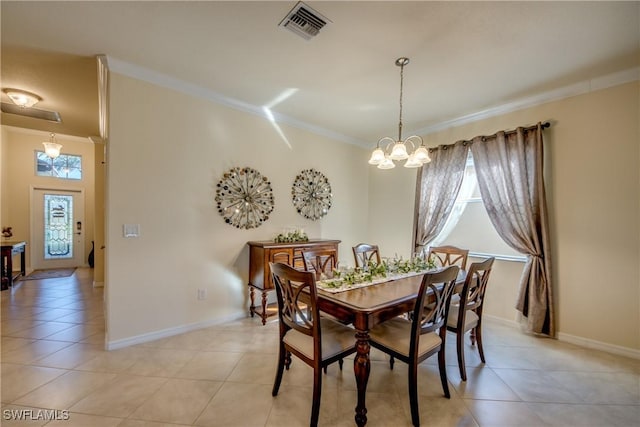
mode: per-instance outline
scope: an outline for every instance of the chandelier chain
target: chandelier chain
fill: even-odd
[[[402,128],[403,124],[402,124],[403,102],[403,77],[404,63],[401,63],[400,66],[401,69],[400,74],[401,79],[400,80],[400,88],[399,109],[399,128],[398,141],[402,141]]]

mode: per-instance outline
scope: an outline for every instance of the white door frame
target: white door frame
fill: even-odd
[[[30,191],[30,238],[31,246],[30,251],[31,269],[46,268],[80,267],[85,265],[85,243],[86,222],[84,217],[86,216],[84,203],[85,197],[85,193],[84,189],[57,188],[40,186],[31,186]],[[82,230],[74,230],[74,239],[77,243],[75,256],[71,259],[65,260],[47,260],[46,265],[41,265],[36,261],[42,258],[37,251],[42,249],[34,242],[42,242],[44,238],[43,236],[36,237],[36,231],[38,228],[35,221],[42,221],[42,218],[35,218],[35,212],[34,199],[36,191],[42,191],[56,193],[67,193],[77,195],[81,197],[83,203],[81,211],[82,218],[77,217],[76,207],[74,207],[74,224],[77,220],[82,222]]]

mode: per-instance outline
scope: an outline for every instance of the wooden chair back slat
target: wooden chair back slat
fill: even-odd
[[[330,248],[325,249],[321,249],[305,250],[303,253],[304,266],[306,271],[315,272],[315,276],[317,280],[323,275],[329,277],[333,277],[333,270],[337,268],[337,250]]]
[[[466,270],[466,267],[469,250],[448,245],[448,246],[430,247],[428,252],[427,259],[433,259],[436,263],[438,265],[443,267],[451,265],[457,265],[461,270]]]
[[[379,249],[377,245],[368,244],[364,243],[360,243],[352,248],[356,267],[364,268],[368,265],[369,261],[373,261],[377,264],[381,264],[381,258],[379,253]]]

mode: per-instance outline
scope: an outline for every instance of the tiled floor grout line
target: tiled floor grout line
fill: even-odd
[[[78,406],[74,412],[90,419],[118,419],[117,423],[127,427],[142,425],[149,415],[149,409],[156,405],[170,384],[219,384],[190,416],[191,425],[206,426],[217,425],[211,411],[225,401],[225,389],[236,390],[256,388],[269,389],[274,375],[276,351],[269,351],[271,342],[278,340],[274,325],[261,326],[250,319],[213,327],[111,352],[101,351],[102,343],[96,342],[105,332],[99,330],[102,315],[94,315],[77,304],[85,303],[89,307],[103,307],[101,292],[60,292],[58,298],[73,298],[72,304],[56,305],[54,297],[43,303],[39,294],[44,290],[35,283],[21,288],[23,298],[17,293],[7,302],[4,292],[0,311],[3,327],[2,339],[20,346],[2,353],[3,358],[8,354],[15,358],[34,350],[43,352],[36,358],[21,362],[3,362],[11,372],[31,372],[33,368],[47,368],[62,373],[36,385],[13,390],[13,396],[2,401],[4,407],[18,406],[16,401],[44,401],[40,395],[58,384],[65,375],[76,373],[73,378],[91,378],[94,374],[112,376],[107,382],[87,389],[86,395],[75,396],[66,404],[70,408],[87,399],[100,398],[102,393],[117,390],[121,378],[137,379],[133,383],[150,385],[149,393],[141,393],[125,417],[96,414],[96,403]],[[517,417],[508,411],[491,412],[491,408],[525,408],[537,423],[548,423],[552,412],[562,409],[576,412],[575,422],[585,417],[597,417],[613,411],[606,419],[622,423],[640,414],[640,390],[635,392],[627,382],[636,380],[640,386],[640,363],[553,341],[533,340],[526,336],[518,335],[499,325],[486,325],[494,333],[505,334],[492,343],[492,333],[485,334],[485,351],[488,357],[487,364],[477,366],[477,355],[468,355],[468,384],[459,383],[454,347],[450,347],[451,334],[447,341],[447,367],[453,404],[440,396],[436,384],[421,384],[428,396],[421,397],[421,409],[428,409],[431,401],[438,406],[451,407],[462,405],[467,422],[480,426],[506,422],[490,421],[489,417]],[[369,386],[371,399],[382,398],[388,393],[389,398],[402,403],[400,426],[408,422],[408,401],[402,389],[405,371],[388,372],[387,361],[375,359],[372,363],[372,378],[377,377]],[[550,398],[537,401],[540,397],[522,388],[527,381],[526,376],[551,378],[561,374],[556,382],[566,391],[565,402],[553,398],[553,390],[546,391]],[[329,373],[323,390],[338,390],[340,395],[349,400],[338,404],[338,408],[350,407],[355,391],[353,380],[348,377],[350,363],[346,360],[344,374]],[[278,420],[302,419],[291,415],[283,417],[282,408],[269,394],[251,396],[268,404],[266,412],[259,416],[259,424],[270,427]],[[286,373],[281,392],[288,388],[288,397],[295,389],[304,394],[311,388],[302,375],[307,371],[293,368],[292,373]],[[594,384],[593,375],[607,379],[601,392],[593,394],[577,393],[580,381],[587,380],[584,384]],[[195,371],[197,364],[210,358],[226,363],[214,374]],[[34,328],[49,323],[52,331],[64,322],[70,326],[37,339],[18,335],[29,335],[28,329],[37,335],[49,327]],[[251,375],[250,363],[261,358],[264,364],[255,374],[263,376],[259,381]],[[52,365],[65,365],[63,357],[74,351],[78,350],[72,367],[60,368]],[[388,389],[376,390],[375,382],[387,377],[393,380]],[[612,386],[618,403],[607,403],[598,393],[606,395]],[[436,365],[426,362],[421,367],[422,377],[430,376]],[[67,314],[40,322],[34,317],[47,318],[57,310],[67,310]],[[10,321],[30,326],[8,332]],[[81,290],[86,284],[80,279],[70,287]],[[36,304],[52,305],[32,314]],[[341,421],[339,414],[325,415],[320,422],[337,417]],[[503,389],[484,388],[483,381],[490,385],[494,383]],[[157,355],[145,365],[145,354]],[[625,380],[617,389],[616,374]],[[75,314],[74,321],[58,320]],[[525,383],[520,383],[519,373],[525,374]],[[249,397],[233,403],[242,406]],[[164,425],[179,425],[165,420]],[[53,343],[65,343],[59,349]],[[587,396],[597,403],[587,403]],[[327,404],[336,405],[329,397]],[[577,425],[569,421],[561,425]],[[372,427],[376,425],[374,419],[370,418]],[[60,339],[49,339],[58,334]],[[171,363],[181,365],[175,369]],[[11,313],[3,312],[10,307]],[[21,309],[27,314],[20,316]],[[51,362],[42,362],[51,357]],[[152,418],[162,418],[156,414]]]

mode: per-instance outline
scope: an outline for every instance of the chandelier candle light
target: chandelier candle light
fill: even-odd
[[[403,72],[404,66],[409,63],[409,59],[405,57],[401,57],[396,60],[395,64],[400,67],[400,91],[398,137],[397,141],[390,137],[384,137],[379,140],[376,148],[372,153],[369,164],[376,165],[380,169],[390,169],[395,167],[394,160],[407,160],[403,167],[412,168],[422,167],[420,166],[431,161],[427,150],[421,137],[417,135],[413,135],[403,140],[402,137],[402,126]],[[409,153],[407,150],[407,145],[411,145],[413,152]]]

